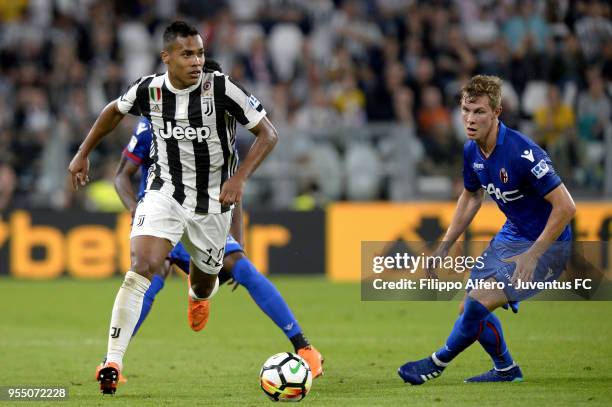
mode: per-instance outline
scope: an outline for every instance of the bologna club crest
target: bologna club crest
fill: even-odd
[[[501,168],[500,173],[500,179],[504,184],[508,182],[509,179],[507,171],[506,172],[505,168]]]

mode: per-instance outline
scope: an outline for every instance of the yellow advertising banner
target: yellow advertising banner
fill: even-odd
[[[455,202],[419,202],[402,204],[396,203],[339,203],[328,206],[326,225],[327,234],[326,245],[327,260],[326,265],[327,276],[334,281],[358,281],[360,277],[361,241],[401,241],[405,242],[426,241],[436,241],[441,239],[452,218],[455,207]],[[612,246],[609,239],[612,234],[612,202],[579,202],[573,228],[575,240],[584,241],[607,241],[608,258],[612,259]],[[470,241],[489,241],[505,222],[505,217],[493,202],[485,202],[463,238]]]

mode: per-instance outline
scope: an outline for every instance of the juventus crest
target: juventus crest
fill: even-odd
[[[207,116],[211,116],[214,110],[212,97],[202,97],[201,100],[202,108],[202,112]]]

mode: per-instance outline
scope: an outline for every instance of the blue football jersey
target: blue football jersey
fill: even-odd
[[[473,191],[483,188],[496,203],[508,219],[494,239],[504,241],[535,241],[544,229],[553,206],[543,197],[562,183],[555,171],[547,153],[531,140],[519,132],[509,128],[500,122],[496,147],[488,158],[484,157],[476,142],[471,139],[464,144],[464,158],[463,173],[465,190]],[[571,231],[568,224],[557,240],[566,241],[571,239]]]
[[[140,166],[141,170],[141,177],[137,196],[137,200],[139,200],[143,197],[145,192],[149,168],[153,162],[150,156],[150,152],[152,141],[152,132],[150,123],[146,118],[141,117],[136,127],[128,144],[123,151],[124,156],[135,164]]]

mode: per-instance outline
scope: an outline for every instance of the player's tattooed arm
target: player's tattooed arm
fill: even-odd
[[[124,156],[123,155],[117,169],[114,180],[114,186],[117,193],[124,206],[129,210],[133,218],[137,203],[136,196],[132,183],[132,177],[138,172],[139,167]]]
[[[68,169],[71,175],[72,186],[76,190],[80,186],[84,186],[89,180],[89,161],[88,157],[90,153],[104,137],[114,129],[123,118],[124,114],[119,111],[115,100],[106,106],[100,114],[76,153],[71,162]]]
[[[278,133],[267,117],[264,117],[258,124],[250,130],[256,137],[255,141],[238,169],[233,176],[228,179],[223,185],[219,199],[223,205],[230,205],[241,201],[245,183],[248,178],[257,168],[274,147],[278,139]]]

